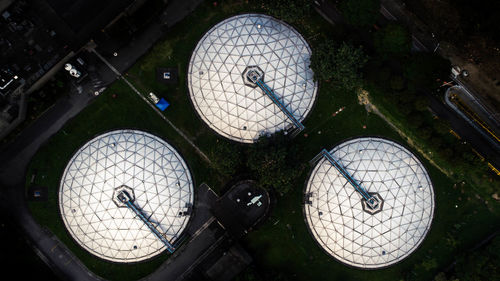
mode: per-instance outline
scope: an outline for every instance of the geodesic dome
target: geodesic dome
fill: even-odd
[[[140,209],[159,232],[171,242],[175,241],[186,227],[190,217],[189,213],[193,203],[193,183],[188,167],[176,150],[162,139],[151,134],[135,130],[117,130],[100,135],[89,141],[76,152],[67,165],[60,183],[59,198],[59,207],[66,228],[79,245],[98,257],[115,262],[135,262],[145,260],[162,252],[166,247],[139,218],[136,214],[117,200],[117,193],[125,189],[134,199],[135,206]]]
[[[286,23],[262,14],[244,14],[229,18],[217,24],[204,35],[193,52],[188,69],[188,84],[191,100],[200,117],[215,131],[225,137],[239,142],[252,143],[262,134],[266,134],[290,128],[292,123],[276,104],[257,87],[252,87],[245,83],[244,72],[249,67],[256,67],[263,72],[263,80],[274,92],[297,120],[302,121],[310,111],[316,98],[317,84],[313,80],[313,71],[309,68],[311,51],[307,43],[299,33]]]
[[[306,186],[304,210],[305,218],[311,233],[320,246],[329,254],[340,261],[349,265],[366,269],[373,269],[389,266],[407,257],[420,245],[430,228],[434,210],[434,195],[431,181],[421,162],[408,150],[395,142],[381,138],[365,137],[350,140],[337,145],[329,153],[362,188],[372,195],[378,194],[382,201],[381,210],[376,212],[368,212],[363,204],[363,198],[348,181],[344,175],[325,158],[320,159],[312,172]]]

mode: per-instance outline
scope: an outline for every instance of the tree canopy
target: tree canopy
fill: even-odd
[[[284,21],[289,22],[295,22],[301,19],[310,14],[311,10],[311,1],[307,0],[264,0],[262,2],[262,7],[270,14]]]
[[[340,4],[339,8],[342,13],[344,18],[346,22],[354,26],[362,27],[363,26],[369,26],[373,25],[376,21],[379,14],[380,4],[380,0],[343,0]]]
[[[495,280],[500,280],[500,271],[499,267],[500,261],[500,236],[495,236],[488,244],[475,251],[461,254],[457,258],[456,265],[447,274],[441,273],[437,274],[434,280],[437,281],[443,281],[468,280],[472,281]]]
[[[298,153],[297,149],[281,131],[270,137],[262,136],[257,142],[248,152],[247,165],[250,170],[258,179],[260,185],[267,189],[273,189],[283,194],[292,189],[295,179],[299,176],[302,169],[300,163],[295,159]]]
[[[218,140],[216,145],[214,146],[210,152],[210,157],[214,163],[215,169],[221,173],[222,175],[229,176],[234,174],[238,168],[242,165],[241,160],[241,153],[239,148],[236,144],[232,144],[225,141]]]
[[[374,44],[376,51],[380,54],[384,56],[401,56],[406,55],[410,52],[411,46],[411,37],[407,29],[400,25],[396,24],[389,24],[375,33]]]
[[[361,76],[360,69],[367,63],[367,57],[364,53],[361,47],[354,47],[344,42],[340,46],[336,47],[332,40],[326,40],[318,45],[313,51],[311,58],[311,64],[310,66],[314,72],[315,80],[330,80],[336,84],[349,90],[353,89],[360,85],[361,81]]]
[[[406,66],[405,75],[409,82],[409,86],[415,88],[419,87],[426,88],[434,88],[439,84],[436,80],[449,75],[451,67],[451,63],[446,59],[434,54],[424,53],[417,53],[411,57]]]

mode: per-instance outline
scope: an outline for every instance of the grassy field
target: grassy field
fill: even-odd
[[[124,128],[138,129],[150,132],[159,136],[166,140],[176,148],[185,159],[192,172],[195,184],[205,181],[212,186],[218,186],[221,181],[217,173],[207,166],[183,139],[138,97],[121,82],[117,82],[104,93],[91,105],[71,121],[45,145],[40,150],[31,162],[28,174],[36,173],[34,184],[49,187],[49,195],[48,202],[29,202],[30,210],[37,221],[58,236],[84,263],[90,270],[105,278],[115,280],[135,280],[150,273],[156,268],[167,258],[166,254],[145,263],[139,263],[132,265],[123,265],[103,261],[90,255],[76,244],[65,229],[57,206],[59,182],[66,164],[76,150],[93,137],[107,131]],[[114,93],[117,98],[112,98]]]
[[[434,222],[428,236],[417,251],[401,263],[386,269],[371,271],[357,270],[341,264],[323,252],[309,235],[302,213],[302,193],[309,170],[305,170],[295,184],[296,188],[285,196],[277,198],[277,203],[273,207],[269,221],[247,236],[243,242],[254,258],[254,269],[262,278],[273,279],[280,274],[290,280],[400,280],[405,279],[428,280],[438,271],[452,262],[455,253],[468,249],[500,226],[500,217],[489,210],[482,200],[478,200],[467,186],[458,185],[427,162],[423,161],[434,184],[436,204]],[[147,262],[130,265],[109,263],[94,257],[78,246],[67,233],[60,218],[57,202],[57,192],[64,167],[75,151],[92,137],[110,130],[124,128],[134,128],[148,131],[161,137],[177,148],[191,169],[196,187],[204,181],[219,192],[230,179],[219,174],[200,158],[186,142],[122,82],[118,81],[114,84],[79,115],[72,120],[37,153],[29,167],[27,185],[32,174],[36,172],[35,184],[49,187],[49,202],[29,202],[30,210],[37,221],[57,235],[93,272],[105,278],[115,280],[134,280],[153,272],[168,256],[164,255]],[[219,137],[198,118],[189,100],[186,83],[186,69],[191,53],[200,37],[214,24],[231,15],[256,9],[243,3],[220,3],[216,8],[209,4],[204,4],[172,30],[127,72],[126,77],[142,92],[153,92],[172,103],[164,114],[193,141],[205,154],[209,154],[221,141],[245,149],[247,148]],[[293,140],[301,147],[300,159],[305,164],[323,148],[330,148],[346,138],[368,135],[383,136],[397,141],[408,147],[403,139],[376,115],[370,114],[358,103],[355,93],[342,91],[328,83],[321,83],[317,101],[310,115],[305,121],[306,131]],[[309,41],[318,33],[327,34],[335,31],[317,15],[313,14],[310,25],[297,27]],[[174,86],[166,86],[155,81],[155,67],[178,67],[180,82]],[[341,106],[346,108],[339,115],[331,116]],[[245,280],[249,273],[245,273],[239,278]]]
[[[251,250],[256,262],[256,271],[261,272],[272,271],[271,275],[283,272],[293,280],[431,280],[435,273],[452,262],[455,254],[468,249],[497,229],[500,221],[498,215],[490,211],[484,203],[473,195],[474,191],[465,186],[454,187],[454,182],[425,160],[423,162],[429,173],[434,186],[436,205],[433,224],[427,237],[418,250],[402,262],[389,268],[373,271],[365,271],[347,267],[324,253],[317,245],[308,232],[302,212],[302,204],[303,190],[309,171],[305,172],[297,183],[297,189],[279,198],[269,221],[260,229],[248,235],[246,239],[246,245]],[[305,150],[303,162],[310,160],[324,147],[331,148],[337,143],[347,138],[364,135],[374,135],[386,137],[397,141],[409,148],[402,138],[379,118],[372,114],[368,114],[362,106],[358,105],[354,93],[343,93],[323,84],[317,106],[306,123],[308,137],[299,136],[296,140]],[[334,118],[330,114],[342,106],[346,106],[345,110]],[[423,157],[410,148],[422,160]],[[242,275],[241,280],[245,280]]]

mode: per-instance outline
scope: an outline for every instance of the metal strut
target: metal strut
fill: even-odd
[[[278,98],[274,92],[261,80],[259,79],[256,83],[272,101],[278,106],[293,123],[301,132],[305,128],[294,116]]]
[[[119,200],[123,203],[137,215],[150,230],[156,237],[164,243],[167,249],[171,254],[175,251],[175,247],[159,232],[156,228],[145,216],[142,211],[137,208],[133,203],[133,201],[130,195],[127,191],[121,191],[117,196]]]
[[[300,132],[305,129],[305,128],[300,121],[296,119],[294,115],[290,112],[273,91],[263,80],[263,73],[261,69],[256,66],[248,67],[247,68],[244,73],[244,79],[254,85],[257,85],[280,109],[292,122],[296,129],[292,132],[292,136],[296,136]]]
[[[320,154],[324,156],[347,180],[354,187],[357,192],[361,194],[364,199],[365,199],[367,204],[373,209],[374,209],[380,204],[379,200],[375,197],[371,195],[363,188],[358,184],[356,180],[352,178],[350,174],[343,168],[341,164],[336,161],[330,153],[326,149],[322,149],[321,153]]]

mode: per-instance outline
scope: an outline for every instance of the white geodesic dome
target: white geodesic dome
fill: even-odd
[[[307,183],[305,194],[306,198],[304,208],[305,218],[311,233],[320,246],[329,254],[340,261],[352,266],[367,269],[374,269],[389,266],[407,257],[421,244],[430,228],[434,210],[434,195],[431,181],[422,163],[408,150],[395,142],[380,138],[364,137],[350,140],[342,143],[333,148],[330,153],[359,184],[363,188],[370,193],[378,193],[383,201],[382,210],[374,214],[365,211],[361,203],[362,197],[338,170],[327,159],[322,158],[314,168]]]
[[[273,101],[264,94],[261,89],[245,85],[243,73],[247,67],[258,66],[264,73],[264,82],[271,88],[297,120],[302,121],[310,111],[316,98],[317,84],[313,80],[313,71],[309,68],[310,62],[311,50],[302,36],[288,24],[266,15],[258,14],[242,14],[222,21],[209,30],[198,43],[192,55],[188,70],[188,84],[191,100],[200,117],[215,131],[225,137],[239,142],[252,143],[262,134],[272,133],[289,128],[293,124]]]
[[[151,134],[135,130],[117,130],[100,135],[89,141],[76,152],[67,165],[60,183],[59,198],[59,208],[66,228],[77,243],[94,255],[113,262],[136,262],[151,258],[167,248],[127,206],[120,206],[116,203],[117,190],[125,187],[135,200],[135,206],[141,209],[158,231],[173,243],[186,227],[190,217],[189,213],[193,203],[193,182],[186,163],[173,147],[158,137]]]

